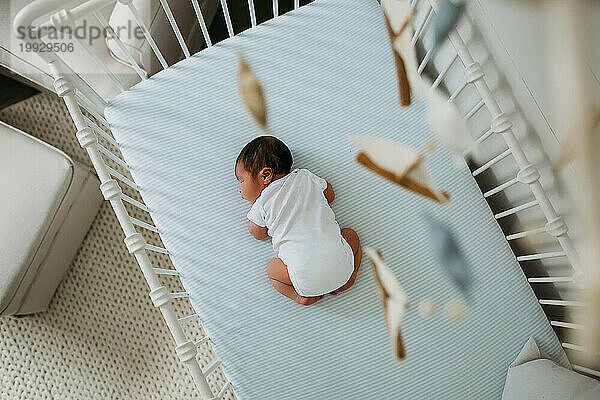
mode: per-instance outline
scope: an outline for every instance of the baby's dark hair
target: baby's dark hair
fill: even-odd
[[[292,154],[287,146],[280,140],[272,136],[260,136],[247,143],[241,151],[236,161],[236,165],[241,162],[244,169],[256,176],[263,168],[268,167],[272,168],[274,175],[285,173],[290,173],[293,162]]]

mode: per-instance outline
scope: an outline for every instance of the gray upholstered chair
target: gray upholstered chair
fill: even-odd
[[[98,179],[89,169],[75,162],[61,151],[6,124],[0,122],[0,315],[12,315],[25,314],[46,310],[53,295],[72,261],[96,214],[102,201]]]

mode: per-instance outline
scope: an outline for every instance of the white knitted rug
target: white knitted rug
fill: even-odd
[[[180,363],[175,353],[173,341],[159,311],[153,307],[148,294],[148,288],[133,256],[128,253],[123,243],[123,233],[109,204],[105,201],[80,248],[67,274],[51,302],[49,311],[35,315],[18,318],[0,318],[0,399],[180,399],[198,398],[197,393],[186,368]],[[41,94],[0,111],[0,119],[64,151],[74,159],[89,165],[86,153],[80,148],[74,135],[75,129],[62,100],[51,94]],[[205,367],[214,357],[209,343],[199,348],[199,361]],[[220,388],[225,380],[219,371],[211,375],[209,382],[213,388]],[[186,300],[180,300],[176,307],[184,314],[189,307]],[[234,399],[231,390],[225,398]],[[199,327],[190,326],[198,335]]]

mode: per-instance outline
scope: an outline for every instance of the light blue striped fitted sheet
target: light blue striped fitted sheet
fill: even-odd
[[[394,64],[380,8],[375,0],[320,0],[219,43],[141,83],[112,100],[105,113],[166,246],[200,316],[240,400],[291,399],[500,399],[507,368],[531,334],[549,355],[563,365],[569,365],[559,343],[468,168],[455,169],[451,156],[442,148],[426,158],[426,164],[440,187],[452,194],[452,204],[444,207],[381,179],[354,162],[355,149],[346,136],[364,133],[398,140],[420,149],[433,137],[423,118],[424,108],[419,102],[406,109],[399,106]],[[333,207],[341,227],[354,227],[365,246],[378,247],[409,294],[411,306],[402,327],[408,357],[402,363],[394,360],[370,263],[365,257],[354,288],[338,296],[328,296],[313,306],[302,307],[274,291],[264,269],[273,255],[270,240],[256,241],[248,234],[246,214],[251,206],[240,198],[233,164],[243,145],[262,133],[245,109],[237,91],[237,52],[243,53],[265,87],[271,132],[286,142],[294,155],[295,167],[307,168],[331,183],[337,195]],[[431,251],[424,212],[444,221],[452,229],[474,272],[472,300],[464,323],[450,323],[442,311],[427,320],[418,314],[419,301],[433,298],[441,308],[459,294],[436,263]]]

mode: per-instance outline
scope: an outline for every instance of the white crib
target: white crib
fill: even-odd
[[[175,342],[175,350],[182,363],[186,365],[202,399],[222,399],[232,388],[229,381],[215,392],[208,383],[207,376],[214,372],[221,363],[217,360],[203,370],[197,358],[197,346],[207,343],[208,337],[191,340],[182,327],[187,321],[197,318],[195,314],[180,316],[175,310],[171,300],[188,297],[185,292],[173,292],[160,280],[160,276],[179,276],[175,269],[153,264],[150,253],[170,253],[160,243],[157,227],[152,223],[146,206],[137,192],[139,188],[129,173],[127,164],[119,154],[118,144],[110,132],[103,112],[109,101],[101,96],[55,52],[40,52],[55,79],[54,83],[57,94],[64,99],[77,129],[76,134],[81,146],[85,148],[101,181],[100,190],[112,206],[125,235],[124,241],[127,248],[135,257],[149,286],[152,302],[161,312]],[[566,256],[573,268],[573,273],[577,273],[577,255],[563,218],[558,214],[539,180],[541,174],[528,158],[512,128],[512,121],[519,112],[518,108],[508,112],[500,107],[494,93],[486,81],[483,69],[497,69],[488,51],[478,63],[468,46],[476,27],[468,14],[458,29],[451,32],[448,37],[455,54],[444,60],[421,42],[436,12],[437,0],[411,0],[418,16],[414,20],[414,34],[412,42],[421,50],[418,72],[422,73],[433,66],[433,87],[443,87],[448,76],[464,71],[463,83],[451,91],[448,101],[455,101],[465,89],[475,88],[478,97],[474,105],[469,104],[463,114],[471,126],[477,125],[477,115],[480,110],[487,109],[492,118],[492,124],[477,134],[476,143],[483,147],[491,136],[502,137],[506,143],[506,149],[473,169],[472,176],[478,176],[511,156],[519,171],[515,176],[486,191],[483,195],[488,199],[515,185],[529,187],[534,199],[494,214],[500,220],[533,207],[539,207],[545,218],[545,224],[538,228],[507,234],[505,240],[512,241],[545,232],[556,239],[562,250],[549,252],[541,251],[516,255],[518,261],[523,262]],[[34,28],[49,34],[51,26],[60,29],[73,27],[75,22],[85,16],[94,15],[127,56],[132,68],[142,81],[148,79],[99,10],[118,1],[127,6],[142,30],[158,61],[165,69],[169,67],[145,25],[139,11],[131,0],[79,0],[65,10],[63,0],[37,0],[21,10],[14,20],[14,27],[27,27],[42,16],[49,16]],[[128,91],[95,54],[85,39],[77,42],[98,65],[98,72],[104,74],[107,84],[114,85],[120,91]],[[191,55],[166,0],[160,0],[185,59]],[[198,0],[191,0],[206,44],[213,46]],[[560,282],[573,282],[573,276],[530,278],[529,282],[534,285],[545,285]],[[539,298],[540,304],[564,307],[578,307],[580,303],[570,300]],[[222,10],[230,38],[235,34],[226,0],[221,0]],[[253,0],[248,0],[248,10],[252,27],[258,23]],[[577,330],[576,324],[553,319],[552,326]],[[576,370],[596,376],[600,373],[582,365],[573,365]],[[273,17],[277,17],[280,5],[277,0],[272,0]],[[576,344],[562,340],[564,349],[578,350]],[[28,43],[40,43],[42,39],[25,38]],[[294,0],[293,7],[300,8],[300,0]],[[140,213],[145,214],[146,218],[139,218]]]

